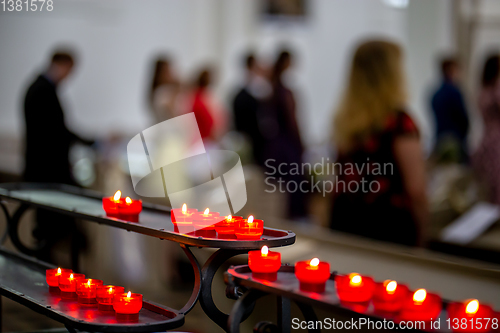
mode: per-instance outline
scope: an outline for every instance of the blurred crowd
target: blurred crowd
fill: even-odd
[[[336,175],[335,181],[340,184],[355,182],[377,182],[377,191],[353,191],[344,186],[332,192],[330,225],[333,229],[387,241],[415,246],[424,245],[429,215],[427,191],[427,159],[423,152],[419,128],[412,118],[409,105],[404,66],[404,52],[401,46],[393,42],[382,40],[370,40],[361,43],[354,48],[342,99],[338,105],[332,105],[333,119],[331,141],[337,165],[367,165]],[[240,59],[244,72],[244,83],[231,97],[230,110],[224,110],[224,103],[218,101],[212,89],[216,75],[215,69],[209,66],[202,69],[190,80],[177,76],[174,57],[166,56],[156,59],[147,98],[155,123],[190,112],[194,113],[205,145],[215,144],[230,130],[238,131],[250,143],[252,162],[266,172],[269,160],[282,167],[276,181],[302,183],[310,181],[307,175],[292,171],[294,165],[302,165],[305,150],[297,118],[297,104],[294,90],[286,83],[285,74],[295,64],[292,50],[281,49],[271,65],[263,62],[255,54],[249,53]],[[485,60],[482,72],[476,75],[481,86],[475,101],[466,99],[462,90],[463,80],[460,61],[452,56],[441,61],[441,82],[429,99],[429,104],[436,127],[436,142],[430,159],[438,163],[454,162],[473,168],[477,173],[478,180],[486,184],[490,202],[500,204],[500,90],[499,54],[493,54]],[[26,126],[26,167],[24,175],[26,181],[65,183],[73,184],[68,159],[70,143],[77,141],[92,145],[92,140],[84,139],[67,129],[64,120],[64,112],[58,100],[57,87],[70,74],[76,60],[73,53],[57,49],[45,70],[30,87],[26,95],[24,107]],[[287,192],[287,217],[291,220],[307,223],[309,214],[308,203],[312,194],[297,190]],[[470,113],[467,106],[476,102],[484,122],[484,131],[481,143],[475,151],[469,151],[467,143]],[[375,165],[393,165],[390,173],[372,172]],[[36,161],[49,158],[54,161],[46,171]],[[40,230],[39,239],[58,236],[44,234]]]

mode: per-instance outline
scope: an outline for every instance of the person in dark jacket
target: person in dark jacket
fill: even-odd
[[[248,138],[252,145],[252,150],[254,162],[260,166],[264,165],[263,157],[264,143],[264,139],[259,126],[259,113],[262,107],[262,100],[270,95],[272,90],[271,86],[267,80],[259,72],[259,68],[254,54],[248,54],[245,59],[246,79],[245,84],[236,95],[233,101],[233,109],[234,121],[236,130],[244,134]]]
[[[441,85],[433,95],[431,103],[436,125],[436,137],[435,154],[439,157],[443,155],[447,147],[457,151],[456,156],[457,162],[468,162],[467,143],[466,143],[469,126],[469,120],[467,111],[462,92],[458,84],[459,80],[460,68],[456,60],[450,58],[444,60],[441,65],[443,79]],[[452,148],[456,145],[456,149]]]
[[[27,91],[24,102],[24,111],[26,131],[25,146],[25,160],[24,181],[29,182],[58,183],[76,185],[71,173],[69,158],[69,153],[71,145],[76,142],[92,145],[92,141],[83,139],[67,128],[64,118],[64,113],[57,94],[57,86],[71,73],[74,63],[73,55],[66,52],[54,52],[50,64],[47,70],[36,78]],[[37,224],[33,233],[38,242],[45,245],[37,256],[43,260],[52,261],[52,250],[57,243],[68,236],[72,236],[72,263],[77,266],[78,250],[82,243],[82,236],[76,231],[75,221],[71,218],[65,217],[49,211],[37,209]]]

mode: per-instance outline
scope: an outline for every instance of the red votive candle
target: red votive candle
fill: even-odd
[[[419,289],[413,293],[409,293],[404,301],[402,309],[399,315],[401,320],[410,321],[430,321],[437,318],[442,308],[442,301],[440,296],[436,294],[431,293],[427,293],[425,289]]]
[[[107,215],[119,218],[123,216],[136,217],[142,210],[142,200],[136,200],[129,198],[131,197],[121,198],[121,191],[118,190],[113,197],[107,197],[102,199],[103,203],[103,207]]]
[[[103,285],[103,281],[95,279],[82,279],[77,282],[77,286],[76,293],[78,297],[78,301],[80,305],[89,306],[97,305],[97,299],[96,301],[97,291],[97,287]]]
[[[398,284],[395,280],[387,280],[381,283],[376,283],[375,289],[373,297],[373,304],[376,311],[383,312],[396,312],[400,310],[409,292],[408,286]]]
[[[449,304],[447,308],[450,320],[450,326],[453,332],[486,332],[493,331],[492,322],[494,315],[493,309],[490,306],[481,304],[475,299],[462,302],[454,302]]]
[[[264,279],[270,281],[275,281],[277,278],[277,273],[281,266],[281,254],[278,252],[269,251],[268,246],[263,246],[260,251],[249,251],[248,263],[251,270],[254,278]]]
[[[300,261],[295,264],[295,274],[300,283],[300,290],[307,292],[316,292],[320,293],[325,291],[325,286],[326,282],[331,276],[329,263],[325,262],[320,262],[318,258],[314,258],[309,261]]]
[[[175,222],[180,221],[184,218],[191,218],[193,214],[197,214],[198,210],[195,208],[188,208],[186,203],[185,205],[185,202],[181,208],[175,208],[171,209],[171,218],[172,222]]]
[[[113,307],[116,313],[116,318],[120,321],[137,321],[139,317],[139,311],[141,310],[143,301],[143,295],[136,293],[131,293],[130,291],[127,293],[116,293],[114,296]]]
[[[171,209],[171,219],[174,225],[174,231],[183,234],[185,234],[193,231],[193,222],[194,216],[198,214],[197,209],[188,209],[186,204],[183,205],[181,209]]]
[[[115,294],[120,294],[124,293],[124,287],[120,286],[106,285],[102,285],[97,287],[96,295],[96,299],[98,303],[98,309],[105,312],[108,311],[114,311],[113,307],[114,297]]]
[[[223,220],[219,222],[215,225],[215,229],[218,235],[224,238],[231,238],[232,235],[234,239],[235,230],[237,222],[244,219],[240,216],[235,216],[229,215]]]
[[[340,275],[335,276],[336,288],[339,299],[344,302],[368,302],[372,298],[375,287],[375,281],[370,277],[362,276],[356,273],[352,273],[346,276]]]
[[[247,219],[238,220],[236,223],[235,232],[237,239],[242,240],[259,240],[263,233],[263,229],[264,221],[259,219],[255,219],[251,214]]]
[[[59,277],[59,288],[61,292],[61,297],[69,299],[75,298],[77,297],[76,292],[77,288],[77,284],[79,280],[85,279],[85,275],[83,274],[68,272],[63,272]]]
[[[217,212],[212,212],[211,214],[209,208],[206,208],[204,212],[202,213],[195,214],[194,218],[193,219],[193,224],[195,231],[200,229],[207,230],[215,230],[215,224],[222,220],[223,218],[218,215],[221,215]]]
[[[49,286],[49,288],[53,288],[55,290],[59,290],[59,276],[63,273],[71,273],[72,271],[71,269],[59,268],[55,269],[47,269],[46,272],[46,281]]]

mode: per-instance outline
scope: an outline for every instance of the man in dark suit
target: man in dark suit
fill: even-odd
[[[24,110],[26,129],[25,168],[24,177],[27,182],[42,182],[74,184],[69,163],[69,152],[71,144],[77,141],[91,145],[91,141],[80,138],[66,127],[64,119],[64,113],[58,98],[56,88],[72,71],[74,63],[73,57],[68,53],[56,52],[52,57],[48,70],[37,78],[29,88],[24,101]]]
[[[57,93],[57,87],[72,71],[74,64],[73,56],[66,52],[55,52],[46,71],[42,74],[32,83],[27,92],[24,103],[24,112],[26,129],[24,181],[29,182],[59,183],[76,185],[73,179],[69,159],[69,153],[71,145],[76,142],[81,142],[85,144],[92,144],[92,141],[83,139],[68,129],[65,124],[64,115]],[[75,220],[46,210],[37,209],[37,225],[32,233],[38,242],[45,245],[37,255],[41,260],[53,261],[53,249],[56,243],[71,236],[72,258],[74,268],[77,268],[78,254],[83,238],[76,228]]]
[[[264,139],[261,133],[259,122],[259,113],[261,105],[261,100],[267,97],[270,93],[271,87],[266,81],[258,72],[258,66],[255,57],[250,54],[245,58],[246,76],[246,80],[245,84],[237,94],[233,102],[233,111],[236,130],[246,135],[252,145],[253,157],[255,162],[259,165],[264,166],[263,155]]]

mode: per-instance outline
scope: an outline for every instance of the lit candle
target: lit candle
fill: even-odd
[[[220,238],[235,238],[235,228],[238,221],[242,220],[244,219],[240,216],[236,216],[228,215],[225,219],[219,222],[215,225],[215,229],[217,233]]]
[[[426,289],[419,289],[405,298],[402,309],[400,313],[401,320],[410,321],[430,321],[437,318],[442,308],[442,301],[440,296],[436,294],[431,293],[427,293]]]
[[[319,258],[314,258],[309,261],[300,261],[295,264],[295,274],[300,283],[300,290],[307,292],[316,292],[320,293],[325,291],[326,282],[331,276],[329,263],[325,262],[320,262]]]
[[[90,306],[97,305],[97,299],[96,301],[97,291],[97,287],[103,285],[103,281],[95,279],[82,279],[77,282],[77,287],[76,292],[78,299],[79,304],[86,306]]]
[[[122,194],[120,190],[117,190],[113,197],[107,197],[102,199],[103,203],[103,207],[107,215],[112,217],[125,218],[131,217],[132,218],[136,218],[142,210],[142,200],[134,200],[129,197],[123,198],[121,196]]]
[[[131,293],[130,291],[127,293],[115,293],[114,298],[113,307],[116,313],[116,318],[120,321],[137,321],[139,317],[139,312],[142,308],[143,302],[143,295],[136,293]]]
[[[269,251],[268,246],[263,246],[260,251],[249,251],[248,264],[254,278],[264,279],[270,281],[275,281],[277,278],[277,273],[281,266],[281,254],[278,252]]]
[[[186,204],[183,204],[182,209],[172,209],[171,214],[171,219],[174,225],[174,231],[183,234],[185,234],[193,231],[193,219],[198,210],[194,209],[188,209]]]
[[[46,281],[49,286],[49,288],[54,288],[53,291],[59,290],[59,277],[63,272],[66,273],[71,273],[72,271],[71,269],[59,268],[55,269],[47,269],[46,272]]]
[[[376,311],[383,312],[396,312],[400,310],[403,305],[403,303],[409,292],[408,286],[399,284],[393,280],[387,280],[382,283],[376,283],[373,299],[373,303]]]
[[[336,288],[339,299],[344,302],[354,302],[358,303],[367,302],[372,298],[375,287],[375,283],[373,279],[367,276],[362,276],[356,273],[352,273],[346,276],[340,275],[335,276]]]
[[[195,235],[205,237],[216,237],[215,230],[215,224],[223,219],[218,212],[211,212],[207,207],[203,213],[196,214],[193,220],[193,224],[195,232]]]
[[[484,332],[493,331],[492,322],[494,315],[492,307],[487,305],[480,304],[478,300],[474,299],[463,302],[454,302],[449,304],[447,309],[448,311],[450,321],[449,325],[454,332]],[[485,319],[487,318],[491,318],[491,320]]]
[[[171,216],[172,222],[180,221],[184,218],[192,218],[193,214],[197,214],[198,210],[194,208],[188,208],[186,203],[184,203],[181,208],[175,208],[171,209]],[[190,223],[193,220],[189,220]]]
[[[59,276],[59,288],[61,292],[61,297],[66,298],[72,299],[77,297],[76,292],[77,284],[79,280],[85,279],[85,275],[83,274],[68,272],[62,272]]]
[[[114,295],[116,294],[120,294],[124,293],[124,287],[119,286],[107,285],[97,286],[96,298],[98,305],[98,309],[105,312],[110,311],[114,311],[113,307]]]
[[[235,234],[238,240],[259,240],[263,233],[263,229],[264,221],[259,219],[254,219],[254,215],[250,215],[247,219],[238,220],[236,223]]]

